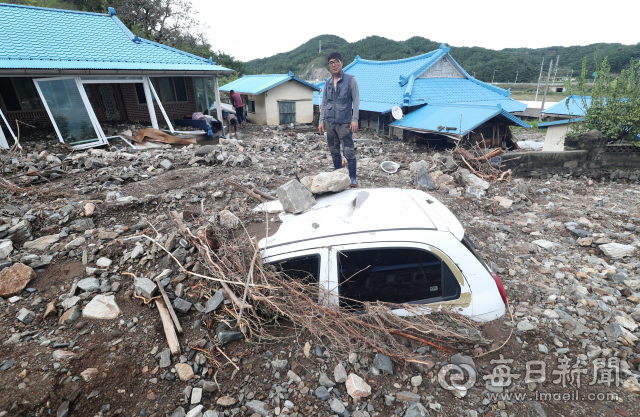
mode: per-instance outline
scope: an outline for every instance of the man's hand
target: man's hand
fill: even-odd
[[[319,133],[322,135],[323,135],[325,130],[324,131],[324,126],[323,124],[319,124],[318,129],[319,129]]]
[[[358,122],[353,122],[353,120],[350,124],[350,128],[352,133],[356,133],[358,129]]]

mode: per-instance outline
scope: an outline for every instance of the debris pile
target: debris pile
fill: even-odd
[[[631,175],[593,179],[571,175],[528,179],[512,178],[479,150],[418,152],[410,145],[365,133],[356,135],[360,187],[424,187],[458,216],[477,252],[499,276],[506,289],[511,313],[491,323],[474,323],[447,313],[403,319],[389,313],[388,305],[370,304],[364,316],[328,310],[317,291],[287,280],[256,256],[255,241],[268,221],[272,234],[279,224],[278,189],[292,180],[307,190],[296,178],[315,177],[332,167],[323,137],[310,133],[289,134],[280,129],[251,126],[236,139],[201,147],[194,145],[138,151],[128,148],[78,151],[26,141],[22,150],[1,154],[0,201],[0,281],[5,284],[0,303],[0,373],[4,382],[0,412],[28,415],[73,415],[307,416],[545,415],[640,414],[637,398],[640,393],[640,185]],[[579,390],[581,395],[606,395],[602,401],[535,399],[535,393],[568,394]],[[466,379],[472,370],[477,379],[467,387],[440,381],[452,369],[460,369]],[[493,377],[499,360],[506,360],[514,377],[509,385],[498,385]],[[533,361],[545,364],[545,382],[524,378]],[[583,378],[579,389],[576,378],[553,383],[568,366]],[[599,365],[611,370],[618,383],[604,384]],[[386,160],[400,165],[394,174],[387,173],[379,166]],[[528,395],[528,401],[511,401],[502,395]],[[268,209],[253,211],[258,202]]]

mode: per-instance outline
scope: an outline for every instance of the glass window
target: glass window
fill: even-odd
[[[175,102],[175,94],[174,92],[171,78],[167,77],[161,77],[160,82],[162,91],[161,95],[162,95],[163,102]]]
[[[183,77],[173,77],[173,81],[175,89],[176,101],[181,102],[186,102],[187,100],[187,96],[184,79]]]
[[[248,112],[255,113],[255,101],[253,100],[249,100],[248,103]]]
[[[211,109],[215,109],[208,114],[216,115],[215,104],[214,83],[212,78],[193,78],[194,85],[195,89],[196,99],[196,105],[197,111],[201,112],[205,112]]]
[[[283,272],[292,279],[301,280],[305,281],[307,283],[317,283],[319,278],[320,264],[320,257],[318,254],[314,254],[285,260],[274,264],[279,271]]]
[[[135,86],[138,102],[140,104],[146,104],[146,97],[144,89],[144,85],[141,83],[136,83]]]
[[[7,111],[21,111],[20,101],[14,89],[10,78],[6,77],[0,77],[0,94],[6,107]]]
[[[339,253],[338,258],[340,305],[347,308],[362,309],[362,302],[372,302],[379,301],[391,303],[429,303],[444,299],[453,299],[459,297],[460,287],[455,277],[449,268],[439,257],[428,251],[411,248],[377,248],[373,249],[346,251]]]
[[[17,78],[2,77],[0,80],[0,93],[7,109],[7,111],[19,111],[40,110],[44,108],[38,94],[32,79],[31,78],[15,77]]]

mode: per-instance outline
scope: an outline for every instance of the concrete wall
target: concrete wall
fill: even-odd
[[[247,120],[251,123],[262,125],[267,125],[267,115],[265,103],[265,98],[266,92],[256,96],[252,95],[248,95],[248,100],[252,100],[255,101],[255,112],[247,112]]]
[[[565,136],[569,130],[570,126],[569,124],[563,124],[561,125],[555,125],[547,127],[547,132],[545,137],[545,141],[543,147],[543,151],[548,152],[560,152],[564,151]]]
[[[272,125],[276,125],[280,124],[278,101],[296,101],[296,123],[313,123],[313,90],[309,87],[292,80],[284,83],[264,93],[265,97],[265,103],[267,119],[265,124]]]

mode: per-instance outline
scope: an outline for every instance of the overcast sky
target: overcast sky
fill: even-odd
[[[191,0],[200,11],[198,18],[209,25],[208,37],[214,49],[221,50],[243,61],[271,56],[277,53],[290,51],[312,38],[322,34],[333,34],[352,42],[374,35],[401,41],[417,35],[452,46],[478,46],[497,50],[505,48],[586,45],[594,43],[611,43],[634,44],[640,42],[640,0],[546,0],[528,1],[506,0],[358,0],[320,0],[316,1],[296,0],[242,0],[222,2],[207,0]]]

